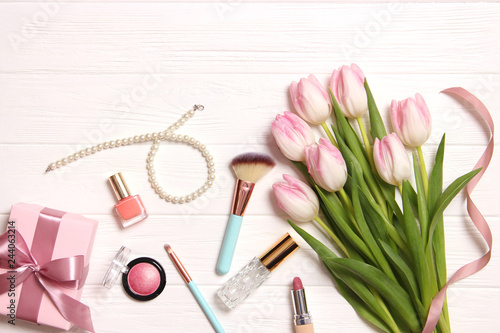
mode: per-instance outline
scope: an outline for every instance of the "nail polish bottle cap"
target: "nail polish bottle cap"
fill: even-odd
[[[120,200],[132,195],[132,194],[127,185],[125,181],[121,172],[118,173],[109,177],[109,181],[118,200]]]
[[[115,256],[108,269],[102,283],[105,287],[110,288],[114,285],[121,273],[127,272],[127,262],[131,252],[131,250],[124,246],[122,246]]]
[[[259,258],[262,263],[269,271],[273,271],[280,264],[291,254],[299,248],[298,244],[297,244],[287,232],[285,235],[266,251],[262,254]]]

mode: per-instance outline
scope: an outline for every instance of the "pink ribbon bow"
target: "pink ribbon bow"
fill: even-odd
[[[460,97],[470,103],[475,109],[479,111],[490,127],[491,135],[490,141],[486,149],[473,169],[483,168],[469,183],[466,187],[467,201],[467,211],[472,221],[483,237],[489,248],[488,252],[481,257],[470,263],[462,267],[451,277],[447,283],[434,298],[431,304],[426,324],[422,333],[432,333],[439,319],[447,289],[451,284],[467,277],[479,271],[487,265],[491,257],[492,241],[492,234],[488,225],[485,219],[471,198],[471,193],[485,172],[493,156],[494,144],[494,124],[491,116],[484,104],[479,99],[463,88],[456,87],[443,90],[442,92]]]
[[[15,250],[14,255],[9,252],[9,230],[0,236],[0,268],[8,269],[8,273],[0,274],[0,295],[12,289],[11,282],[16,286],[30,279],[34,278],[38,283],[28,283],[23,286],[21,297],[27,294],[28,302],[20,302],[18,310],[17,317],[37,323],[37,318],[41,303],[28,299],[39,293],[37,289],[43,288],[41,292],[46,292],[63,317],[70,322],[87,331],[94,332],[89,308],[85,305],[64,293],[60,288],[79,289],[83,286],[88,272],[88,266],[84,267],[84,257],[81,255],[53,260],[40,266],[20,233],[14,230],[15,234]]]

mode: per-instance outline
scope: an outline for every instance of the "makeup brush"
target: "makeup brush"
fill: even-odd
[[[241,227],[243,216],[250,198],[256,182],[271,170],[275,165],[274,160],[269,156],[265,154],[253,153],[245,153],[237,156],[232,160],[231,165],[236,175],[237,179],[234,191],[231,212],[217,265],[217,270],[219,274],[227,274],[230,268],[238,236]]]

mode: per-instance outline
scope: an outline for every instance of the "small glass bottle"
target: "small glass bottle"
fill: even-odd
[[[148,217],[146,210],[139,195],[132,195],[121,173],[121,172],[109,177],[109,181],[113,189],[116,196],[119,201],[115,206],[115,210],[119,217],[123,227],[127,227],[136,223],[142,221]]]
[[[244,267],[234,276],[225,283],[217,292],[218,295],[221,299],[229,308],[233,309],[244,300],[266,280],[271,276],[271,272],[291,254],[299,248],[298,244],[293,240],[291,236],[287,233],[279,240],[259,257],[255,257],[251,262]]]

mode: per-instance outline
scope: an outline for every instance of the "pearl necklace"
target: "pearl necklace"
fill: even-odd
[[[50,164],[46,170],[46,172],[54,170],[77,160],[81,158],[95,153],[104,150],[146,141],[153,141],[147,160],[148,178],[151,185],[163,200],[164,199],[169,202],[182,204],[196,199],[205,193],[213,184],[215,177],[215,171],[213,157],[204,144],[202,144],[194,138],[187,135],[173,133],[178,129],[198,111],[204,110],[204,105],[196,105],[188,111],[172,125],[162,132],[155,132],[122,139],[113,140],[96,145],[82,150]],[[165,192],[156,179],[156,171],[154,167],[154,158],[162,140],[182,142],[190,145],[199,150],[205,159],[207,164],[208,174],[206,182],[194,192],[184,196],[174,196]]]

